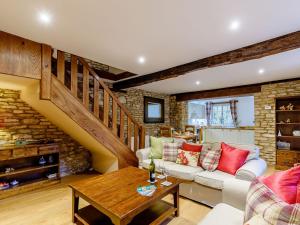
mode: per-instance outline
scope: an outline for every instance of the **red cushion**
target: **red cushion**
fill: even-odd
[[[249,153],[249,151],[247,150],[242,150],[228,145],[222,142],[221,145],[221,155],[218,167],[217,166],[217,170],[218,170],[235,175],[236,171],[244,164]]]
[[[280,198],[284,201],[290,204],[295,204],[297,199],[297,187],[300,181],[300,166],[297,166],[285,171],[277,172],[269,176],[260,178],[261,182],[262,182],[268,187]]]
[[[300,181],[298,184],[297,195],[296,199],[296,203],[300,203]]]
[[[202,148],[202,145],[191,144],[187,143],[184,142],[182,145],[182,149],[186,151],[199,152],[201,152]]]

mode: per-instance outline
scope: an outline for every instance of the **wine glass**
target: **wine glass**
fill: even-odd
[[[164,167],[164,171],[165,181],[168,182],[167,177],[169,176],[169,172],[166,167],[165,169]]]

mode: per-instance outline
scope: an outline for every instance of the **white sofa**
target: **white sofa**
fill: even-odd
[[[249,189],[251,183],[249,181],[245,181],[237,179],[229,179],[224,182],[224,186],[222,196],[222,202],[214,207],[205,218],[198,223],[198,225],[243,225],[244,216],[244,212],[246,203],[247,193]]]
[[[156,168],[158,169],[160,164],[164,163],[164,165],[170,174],[172,176],[180,178],[186,181],[180,185],[180,195],[193,200],[207,205],[213,207],[222,202],[222,191],[224,186],[224,182],[228,180],[235,179],[251,181],[258,176],[262,175],[265,171],[267,166],[265,161],[260,158],[256,158],[258,159],[253,159],[245,163],[237,172],[235,176],[221,171],[217,170],[213,172],[204,171],[201,167],[193,167],[182,165],[177,164],[173,162],[165,161],[161,159],[155,159]],[[146,169],[149,167],[150,161],[149,156],[151,148],[144,148],[146,149],[141,149],[136,152],[139,162],[140,167]],[[248,149],[254,154],[259,154],[259,151],[256,146],[247,145],[231,144],[236,147],[239,147],[243,149]]]

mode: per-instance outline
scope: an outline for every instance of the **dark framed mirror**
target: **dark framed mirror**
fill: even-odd
[[[144,123],[164,123],[164,99],[155,98],[151,97],[144,96]]]

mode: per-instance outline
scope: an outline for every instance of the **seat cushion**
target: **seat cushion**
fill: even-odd
[[[194,167],[183,165],[178,164],[174,163],[168,163],[170,164],[166,164],[165,167],[170,176],[176,177],[182,179],[190,181],[193,181],[196,174],[204,170],[200,167]]]
[[[223,203],[221,203],[216,206],[209,213],[198,225],[243,225],[244,214],[243,211],[242,211],[231,206]]]
[[[221,190],[223,189],[223,185],[225,180],[234,178],[234,176],[230,174],[217,170],[216,170],[212,172],[206,171],[201,172],[196,174],[195,178],[195,182],[206,186]]]

